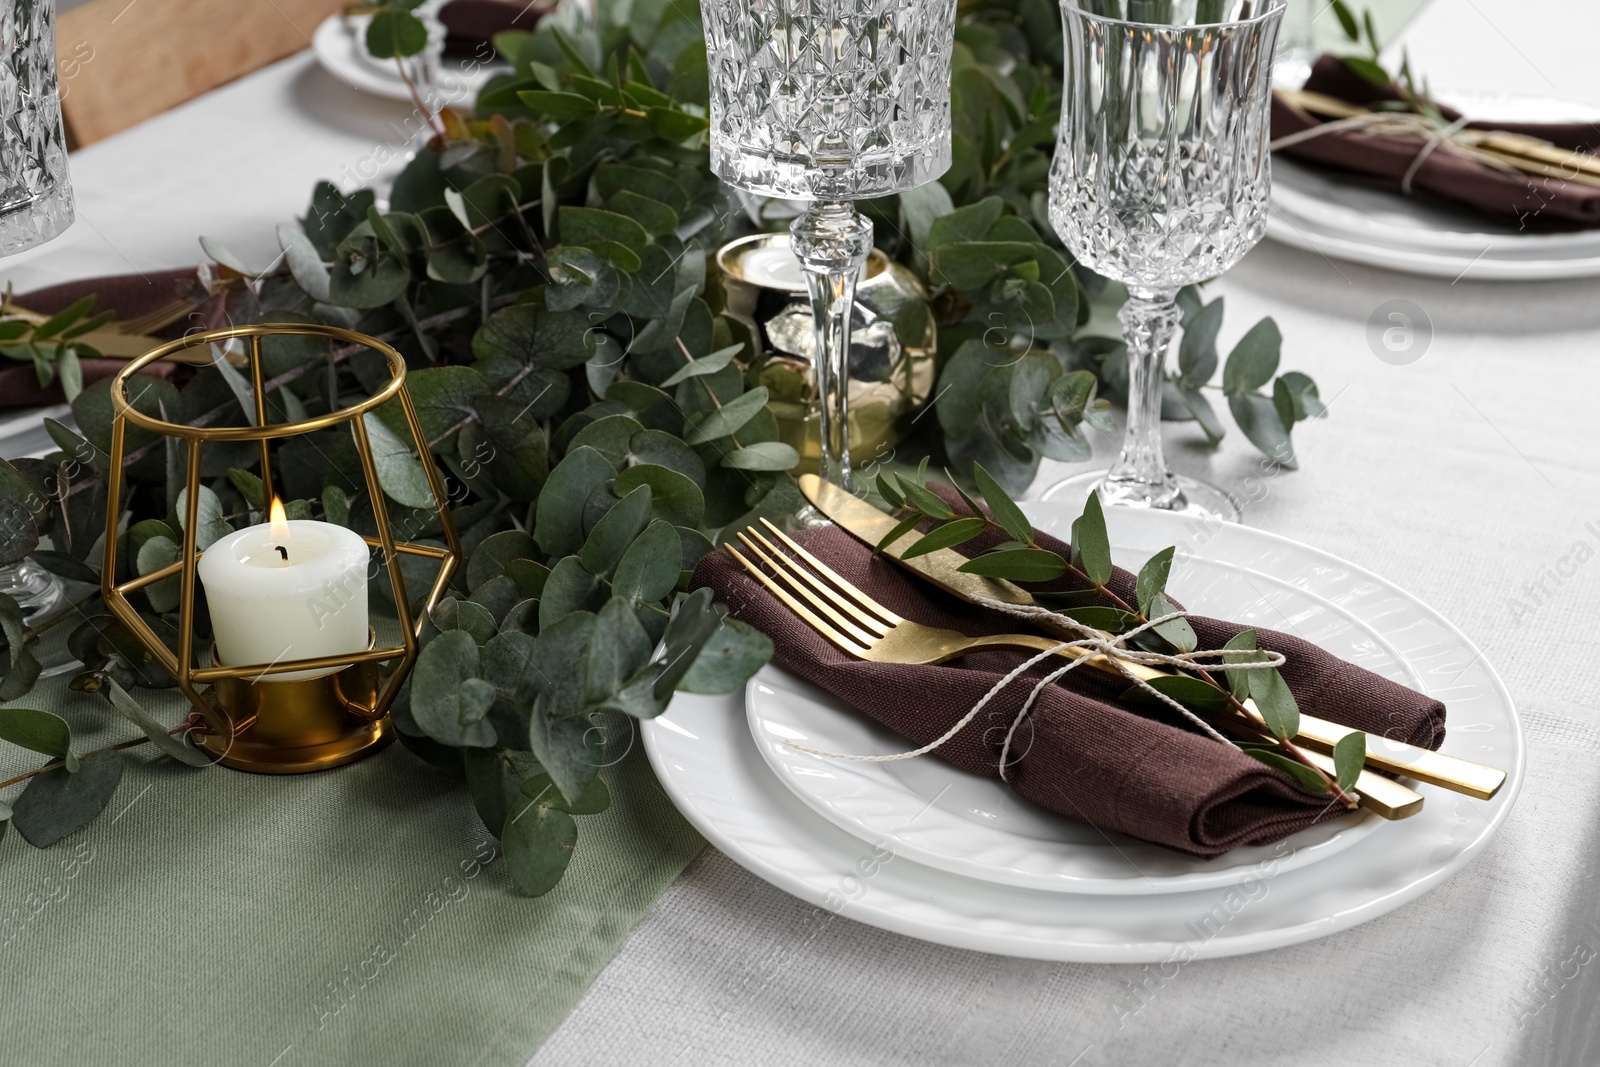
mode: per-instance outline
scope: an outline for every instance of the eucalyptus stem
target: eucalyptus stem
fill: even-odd
[[[1263,737],[1272,741],[1288,756],[1312,771],[1325,782],[1336,800],[1344,806],[1352,809],[1357,806],[1357,799],[1340,786],[1336,778],[1312,761],[1306,752],[1287,738],[1277,737],[1268,730],[1263,733]],[[1086,571],[1059,554],[1051,552],[1065,564],[1067,571],[1113,602],[1133,619],[1136,626],[1149,624],[1149,620],[1141,610],[1129,603],[1105,585],[1094,581]],[[1198,677],[1219,691],[1232,709],[1245,716],[1253,722],[1257,719],[1233,693],[1230,687],[1219,683],[1213,674],[1202,666],[1195,664],[1193,669]],[[985,532],[991,528],[1009,537],[1010,533],[1003,524],[979,510],[974,515],[983,520]],[[1028,547],[1042,551],[1051,551],[1040,547],[1030,535]],[[908,505],[907,509],[928,517],[925,511]]]
[[[38,775],[63,766],[63,760],[51,760],[43,766],[0,782],[0,790],[28,780]],[[85,757],[108,751],[120,751],[150,742],[150,737],[142,736],[86,753]],[[196,729],[200,722],[199,713],[192,713],[174,727],[169,728],[168,733],[176,735]]]
[[[73,614],[80,608],[99,598],[98,591],[79,600],[68,603],[59,611],[37,622],[31,627],[24,631],[24,640],[30,640],[36,638]]]

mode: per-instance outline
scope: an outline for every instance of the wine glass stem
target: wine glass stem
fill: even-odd
[[[1170,507],[1179,493],[1176,481],[1166,468],[1160,428],[1165,359],[1181,315],[1175,303],[1176,289],[1143,289],[1130,287],[1128,299],[1118,314],[1124,329],[1129,371],[1127,424],[1121,453],[1106,479],[1118,497],[1134,497],[1147,506]]]
[[[813,201],[806,212],[791,225],[792,248],[805,273],[814,317],[816,370],[820,402],[821,478],[847,489],[852,488],[849,452],[848,415],[849,347],[855,286],[873,244],[873,225],[849,202]]]

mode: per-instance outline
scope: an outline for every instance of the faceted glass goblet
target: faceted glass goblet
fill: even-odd
[[[1109,471],[1081,476],[1051,488],[1048,497],[1094,486],[1105,502],[1238,519],[1238,506],[1224,490],[1168,471],[1159,432],[1164,359],[1181,317],[1174,301],[1180,287],[1221,275],[1264,236],[1270,191],[1269,110],[1274,49],[1285,0],[1062,0],[1065,70],[1061,125],[1050,177],[1050,220],[1066,246],[1084,266],[1127,285],[1129,297],[1120,314],[1129,360],[1128,419],[1121,455]]]
[[[68,169],[66,141],[59,96],[54,31],[54,0],[0,0],[0,150],[0,256],[16,253],[52,239],[69,226],[75,215]]]
[[[710,81],[710,143],[712,171],[734,187],[758,194],[811,201],[807,211],[792,224],[792,247],[805,272],[813,310],[821,407],[822,477],[848,488],[851,480],[848,440],[848,345],[854,287],[872,245],[872,224],[856,210],[853,201],[903,191],[936,179],[951,162],[950,71],[956,0],[702,0]]]

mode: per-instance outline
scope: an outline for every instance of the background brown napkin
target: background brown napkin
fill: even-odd
[[[48,315],[62,310],[83,296],[92,293],[98,296],[90,314],[111,310],[119,321],[134,318],[159,309],[185,293],[195,278],[195,267],[163,271],[99,277],[65,283],[16,295],[15,304],[32,311]],[[0,357],[0,409],[61,403],[63,396],[58,383],[41,390],[33,364]],[[127,362],[123,359],[83,359],[82,364],[84,386],[116,374]],[[173,365],[161,361],[144,372],[165,377],[174,371]],[[183,319],[163,333],[164,339],[176,336],[193,324]]]
[[[439,17],[447,32],[444,54],[449,57],[482,58],[479,47],[498,33],[514,29],[532,31],[538,22],[550,9],[549,5],[516,0],[454,0],[440,8]]]
[[[1287,777],[1183,724],[1175,712],[1138,710],[1116,698],[1128,686],[1084,666],[1043,692],[1013,748],[1009,782],[1022,797],[1062,815],[1203,857],[1215,856],[1239,845],[1269,843],[1343,811],[1297,790]],[[961,718],[1004,674],[1028,657],[1027,653],[982,653],[938,666],[917,667],[866,663],[841,653],[796,616],[722,551],[706,555],[696,570],[694,584],[710,586],[733,614],[774,639],[776,663],[840,698],[916,744],[931,742]],[[1292,636],[1261,630],[1261,644],[1289,657],[1283,673],[1304,712],[1416,744],[1435,748],[1443,739],[1444,705],[1346,662]],[[1024,631],[1018,620],[956,600],[911,576],[835,526],[804,531],[795,538],[849,580],[906,618],[975,635]],[[995,778],[1004,733],[1038,677],[1063,664],[1046,662],[1007,687],[979,716],[935,754],[967,772]],[[1190,619],[1204,647],[1217,647],[1244,627],[1197,617]],[[1110,585],[1131,603],[1134,577],[1119,570]],[[1067,546],[1042,534],[1039,543],[1063,553]]]
[[[1600,188],[1538,175],[1504,173],[1455,152],[1447,144],[1433,150],[1411,178],[1413,191],[1459,203],[1527,230],[1578,229],[1600,226]],[[1277,150],[1287,156],[1372,177],[1396,189],[1424,146],[1415,140],[1361,131],[1334,131]],[[1375,86],[1348,71],[1336,56],[1321,56],[1303,88],[1364,106],[1401,96],[1396,88]],[[1600,129],[1589,123],[1484,123],[1469,123],[1472,127],[1526,134],[1566,148],[1591,152],[1600,142]],[[1323,120],[1273,97],[1271,137],[1280,138],[1323,124]],[[1457,113],[1444,109],[1447,119],[1460,118]]]

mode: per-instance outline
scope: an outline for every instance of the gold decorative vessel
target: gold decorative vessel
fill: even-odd
[[[787,232],[747,236],[724,245],[716,255],[725,314],[744,330],[745,357],[757,362],[782,439],[802,456],[796,472],[816,473],[821,455],[820,412],[813,360],[815,344],[812,313],[804,279],[789,248],[790,236]],[[860,469],[885,458],[899,441],[909,417],[929,399],[934,385],[936,333],[934,318],[921,282],[909,269],[873,249],[856,287],[849,374],[849,436],[852,467]]]

